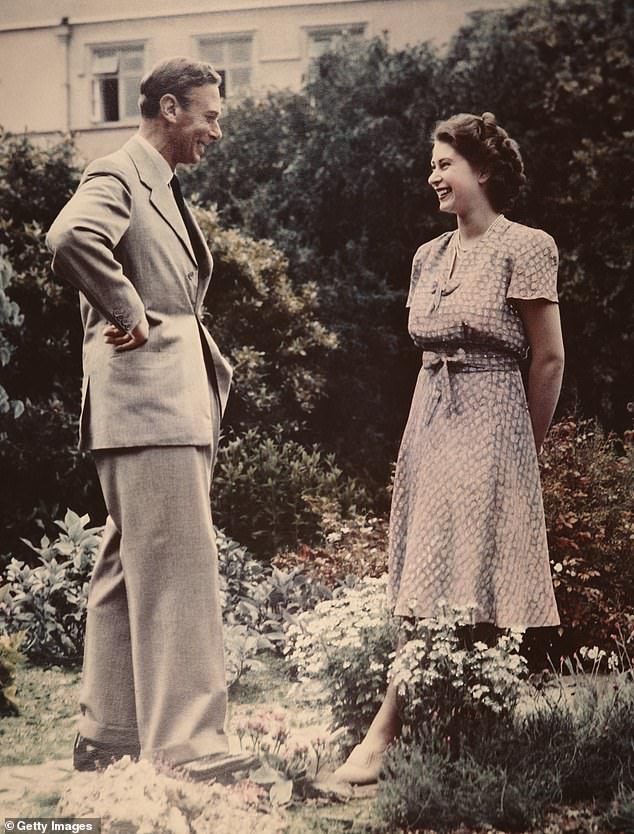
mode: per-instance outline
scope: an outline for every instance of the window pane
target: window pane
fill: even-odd
[[[235,68],[230,71],[230,84],[232,92],[249,87],[251,79],[251,68],[247,67],[243,67],[241,68]]]
[[[104,77],[100,79],[101,109],[104,121],[119,121],[118,83],[118,79],[115,77]]]
[[[221,79],[219,87],[221,98],[225,98],[227,94],[227,74],[225,70],[215,67],[216,72],[220,75]]]
[[[349,37],[355,39],[362,38],[364,30],[362,26],[349,26],[351,27],[331,28],[309,32],[308,45],[308,54],[310,58],[318,58],[327,51],[334,48],[341,38]]]
[[[211,63],[215,68],[216,63],[220,65],[225,63],[225,42],[219,41],[201,41],[199,47],[201,58]]]
[[[328,51],[331,46],[334,36],[332,35],[311,35],[309,41],[309,58],[318,58],[327,51]]]
[[[141,77],[137,76],[129,76],[121,80],[123,91],[124,100],[122,103],[123,112],[125,117],[134,117],[139,115],[138,102]]]
[[[92,72],[97,75],[102,74],[113,74],[117,72],[119,67],[119,56],[116,52],[108,50],[94,53],[93,56]]]
[[[135,49],[134,51],[130,50],[122,51],[120,66],[121,72],[143,74],[143,49]]]
[[[222,78],[220,93],[223,98],[233,94],[237,91],[250,86],[252,73],[251,61],[252,57],[252,39],[250,35],[201,38],[198,43],[198,51],[201,59],[209,61]]]
[[[228,63],[232,64],[243,63],[249,63],[251,58],[251,39],[241,39],[239,40],[231,40],[227,42],[228,48]]]

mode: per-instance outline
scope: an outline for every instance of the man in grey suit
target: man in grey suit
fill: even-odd
[[[225,733],[226,691],[216,547],[208,498],[221,418],[229,391],[231,371],[201,320],[202,306],[212,273],[212,258],[196,221],[184,202],[174,173],[175,165],[197,163],[210,145],[221,139],[219,77],[209,64],[175,57],[157,65],[141,82],[141,125],[137,134],[115,153],[89,164],[77,191],[54,222],[46,238],[53,255],[53,272],[79,289],[84,333],[80,448],[92,449],[108,512],[104,535],[93,573],[89,596],[79,732],[75,743],[74,764],[78,770],[92,770],[126,754],[170,762],[192,778],[208,778],[250,767],[256,759],[245,754],[229,754]]]

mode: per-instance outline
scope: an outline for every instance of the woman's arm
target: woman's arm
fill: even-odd
[[[528,404],[536,447],[539,454],[553,416],[560,392],[564,366],[564,350],[558,304],[544,299],[526,300],[517,299],[515,303],[523,323],[530,347],[531,354],[528,385]]]

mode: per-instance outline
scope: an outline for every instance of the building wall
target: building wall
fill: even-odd
[[[444,44],[465,20],[467,13],[476,9],[511,6],[520,0],[317,0],[308,4],[292,0],[219,0],[192,0],[176,5],[173,0],[145,0],[132,4],[127,0],[25,0],[21,3],[0,0],[0,124],[10,132],[26,131],[45,140],[59,138],[60,133],[72,131],[83,156],[88,160],[115,148],[134,132],[139,116],[120,114],[118,121],[105,121],[93,112],[93,53],[98,45],[143,46],[143,71],[168,55],[183,54],[199,57],[199,38],[251,33],[251,90],[255,92],[275,88],[299,89],[306,75],[316,30],[329,27],[360,28],[365,38],[387,33],[391,45],[396,48],[424,40]]]

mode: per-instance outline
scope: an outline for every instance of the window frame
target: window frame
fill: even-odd
[[[324,53],[322,52],[316,56],[311,55],[311,42],[315,40],[318,35],[328,36],[331,43],[333,38],[342,37],[349,35],[362,39],[366,37],[368,26],[368,21],[356,21],[352,22],[325,24],[314,24],[303,26],[305,46],[304,50],[305,58],[308,64],[317,59]]]
[[[199,60],[209,61],[223,79],[219,89],[223,100],[231,100],[234,96],[243,94],[250,91],[254,88],[254,78],[256,67],[255,57],[256,31],[251,29],[247,30],[202,34],[195,37],[195,49]],[[205,44],[223,44],[223,50],[226,49],[226,43],[248,41],[249,47],[249,55],[248,62],[244,61],[232,62],[226,60],[220,63],[213,61],[205,51]],[[237,87],[234,93],[231,77],[232,71],[249,68],[249,80],[247,84]]]
[[[87,59],[87,72],[90,88],[90,120],[93,125],[104,126],[115,126],[136,124],[140,117],[138,108],[134,114],[126,112],[126,102],[125,79],[137,79],[137,95],[140,82],[146,70],[147,52],[147,41],[136,39],[129,41],[95,42],[87,45],[88,50]],[[108,119],[101,85],[104,79],[117,79],[117,98],[118,120]],[[141,58],[141,67],[139,71],[121,71],[121,54],[126,52],[138,52]],[[101,61],[105,63],[109,57],[116,59],[117,67],[116,72],[95,72],[95,64]],[[100,53],[115,53],[111,56]]]

